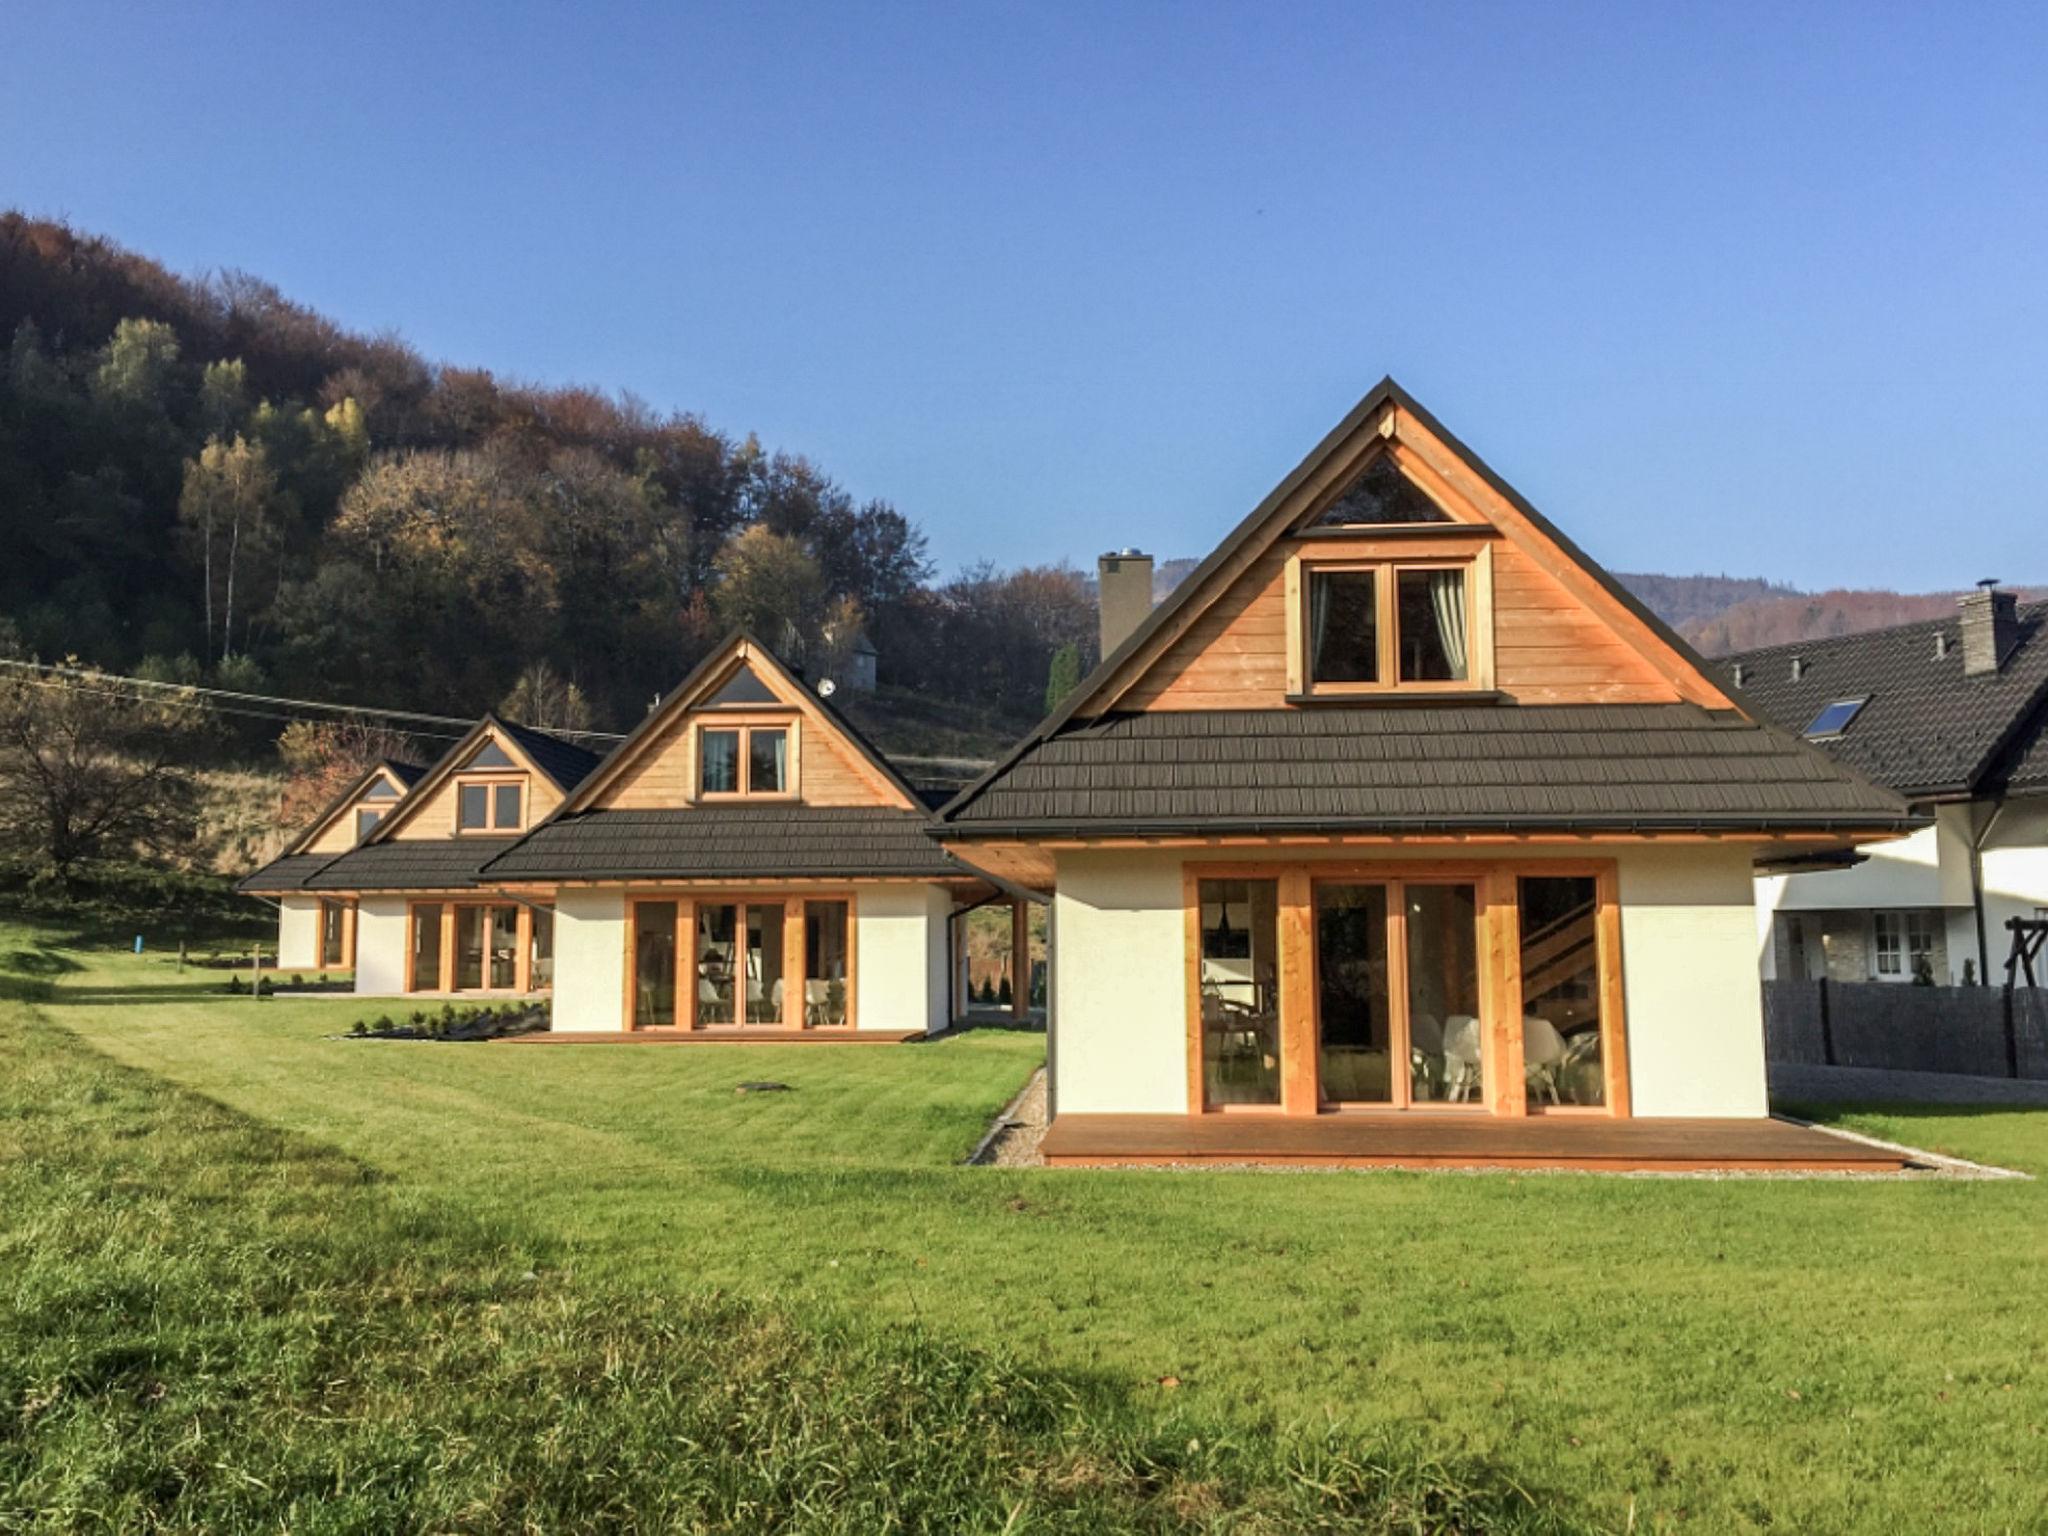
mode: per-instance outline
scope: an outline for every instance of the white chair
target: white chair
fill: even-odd
[[[1482,1084],[1480,1023],[1477,1017],[1469,1014],[1454,1014],[1449,1017],[1444,1028],[1444,1056],[1448,1081],[1447,1096],[1452,1102],[1462,1102]]]
[[[1531,1091],[1539,1095],[1547,1092],[1552,1103],[1561,1103],[1557,1080],[1558,1069],[1566,1054],[1564,1039],[1550,1022],[1540,1017],[1531,1015],[1524,1018],[1524,1058],[1526,1083]]]

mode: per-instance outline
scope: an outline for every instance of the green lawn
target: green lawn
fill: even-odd
[[[497,1240],[541,1246],[583,1287],[617,1296],[725,1296],[830,1336],[892,1337],[896,1323],[1090,1393],[1166,1433],[1197,1424],[1241,1445],[1251,1467],[1286,1468],[1290,1449],[1337,1433],[1441,1454],[1472,1482],[1507,1477],[1582,1523],[1633,1529],[2012,1530],[2040,1528],[2048,1447],[2048,1198],[2040,1184],[1629,1180],[1574,1176],[997,1171],[957,1165],[1039,1056],[1033,1037],[991,1032],[904,1048],[568,1048],[327,1041],[364,1010],[349,1000],[257,1001],[205,994],[219,977],[177,979],[162,961],[92,954],[41,1010],[95,1049],[376,1170],[388,1192],[454,1209]],[[2048,1171],[2048,1113],[1892,1113],[1867,1118],[1882,1134],[2035,1171]],[[790,1082],[791,1094],[738,1097],[732,1085],[755,1076]],[[63,957],[9,962],[48,978]]]

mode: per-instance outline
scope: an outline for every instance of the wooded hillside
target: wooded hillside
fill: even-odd
[[[10,212],[0,227],[0,646],[51,659],[73,654],[110,669],[373,705],[475,715],[527,680],[529,695],[576,685],[597,728],[626,729],[733,624],[744,624],[820,676],[833,673],[863,630],[879,651],[884,684],[1016,723],[1040,714],[1054,652],[1071,645],[1091,661],[1096,619],[1090,586],[1073,568],[974,569],[937,581],[921,530],[883,500],[857,501],[819,465],[684,414],[665,415],[592,389],[534,387],[427,360],[394,336],[354,334],[246,274],[187,279],[111,242]]]

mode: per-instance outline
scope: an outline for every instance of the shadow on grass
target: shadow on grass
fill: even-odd
[[[49,979],[84,969],[79,962],[52,946],[42,945],[37,947],[17,949],[0,955],[0,971],[27,978]]]

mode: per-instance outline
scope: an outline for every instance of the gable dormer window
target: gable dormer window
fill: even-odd
[[[356,812],[355,820],[356,838],[359,842],[373,830],[382,817],[382,811],[374,808],[359,808]]]
[[[794,722],[707,725],[700,727],[698,742],[698,789],[701,797],[787,797],[794,793],[793,751]]]
[[[1475,622],[1475,560],[1298,560],[1290,572],[1290,587],[1298,593],[1299,632],[1290,638],[1300,693],[1324,696],[1409,689],[1454,691],[1474,687],[1478,680],[1479,631]]]
[[[518,831],[523,827],[524,786],[522,782],[486,781],[457,781],[457,829],[461,832],[495,832]]]
[[[1312,526],[1326,528],[1448,524],[1454,520],[1431,496],[1400,471],[1388,454],[1376,456],[1316,517]]]

